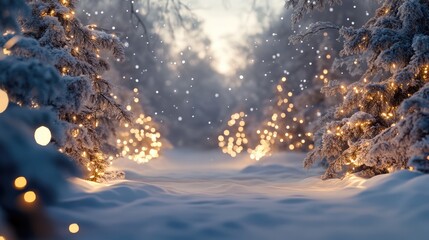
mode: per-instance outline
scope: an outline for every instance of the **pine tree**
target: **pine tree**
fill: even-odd
[[[45,128],[57,143],[64,142],[65,124],[59,119],[52,105],[65,107],[64,102],[56,101],[68,93],[67,86],[62,82],[58,71],[49,64],[36,58],[31,54],[24,56],[15,56],[14,51],[18,48],[26,48],[43,55],[45,50],[33,41],[22,35],[19,26],[18,19],[28,17],[29,11],[24,1],[0,1],[0,29],[2,34],[0,38],[0,107],[0,177],[0,214],[2,221],[7,223],[6,229],[2,227],[2,235],[8,239],[51,239],[56,238],[53,224],[45,211],[45,205],[54,203],[61,191],[65,191],[67,184],[67,177],[77,175],[76,169],[69,158],[59,152],[57,147],[52,144],[48,144],[51,136],[40,136],[38,129]],[[37,144],[40,137],[45,138],[41,146]]]
[[[352,56],[352,62],[362,61],[367,64],[367,70],[359,80],[349,85],[332,83],[329,87],[329,91],[341,91],[344,95],[344,100],[335,110],[330,120],[321,132],[321,138],[317,140],[318,144],[314,151],[310,153],[305,161],[305,166],[309,167],[317,161],[325,158],[330,165],[323,178],[343,177],[347,172],[356,172],[363,176],[373,176],[377,174],[390,172],[406,168],[415,168],[424,172],[428,171],[427,157],[428,153],[428,135],[427,80],[429,44],[429,30],[428,26],[429,6],[428,1],[410,0],[399,1],[382,1],[381,6],[370,20],[360,28],[338,27],[340,33],[344,40],[344,47],[341,53],[346,56]],[[309,30],[310,32],[319,29],[324,24],[318,24],[318,27]]]
[[[341,48],[341,43],[336,40],[338,33],[329,29],[321,32],[318,37],[307,41],[299,41],[296,45],[288,44],[290,35],[294,33],[294,27],[286,23],[292,14],[289,10],[285,9],[278,18],[272,20],[270,24],[262,33],[251,36],[249,44],[252,48],[248,57],[251,64],[241,71],[251,73],[246,75],[244,85],[252,87],[251,92],[257,92],[257,98],[249,96],[251,107],[261,109],[263,117],[257,120],[261,122],[258,127],[257,139],[250,139],[251,143],[260,142],[252,152],[267,153],[275,151],[307,151],[313,149],[313,132],[323,125],[326,118],[322,116],[340,100],[338,94],[327,96],[321,92],[321,88],[331,80],[352,80],[357,78],[346,72],[340,61],[336,60],[337,53]],[[364,23],[367,18],[364,13],[375,6],[367,1],[361,1],[355,5],[338,6],[329,8],[329,14],[316,12],[301,22],[299,28],[304,28],[314,21],[318,20],[351,25]],[[338,62],[338,71],[332,71],[331,68],[334,62]],[[243,54],[250,50],[246,49]],[[262,156],[266,154],[256,154]]]
[[[124,58],[124,50],[121,42],[115,35],[96,30],[96,25],[84,26],[75,16],[76,0],[37,0],[28,2],[32,14],[21,20],[21,30],[24,37],[10,49],[10,54],[23,58],[31,57],[50,64],[56,68],[61,74],[61,80],[66,86],[67,92],[56,99],[52,99],[49,104],[57,113],[59,118],[67,123],[66,141],[58,142],[61,151],[65,153],[78,162],[84,170],[87,178],[96,181],[100,181],[109,176],[105,176],[106,169],[109,165],[108,154],[114,154],[114,147],[108,143],[119,120],[128,119],[128,113],[111,97],[111,84],[101,76],[105,71],[109,69],[109,65],[103,57],[107,51],[112,53],[115,59],[119,61]],[[7,34],[2,38],[7,41],[13,38],[13,34]]]

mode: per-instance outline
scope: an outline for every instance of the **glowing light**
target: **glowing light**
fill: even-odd
[[[140,116],[131,124],[125,123],[123,130],[119,134],[119,138],[116,140],[117,146],[121,151],[120,156],[125,157],[138,163],[146,163],[153,159],[158,158],[162,147],[161,139],[161,134],[158,132],[155,124],[150,116],[145,116],[144,114],[140,114]]]
[[[249,149],[248,151],[250,154],[250,158],[253,160],[259,161],[261,159],[271,152],[271,144],[269,141],[265,140],[261,140],[259,145],[256,146],[255,149]]]
[[[11,55],[11,51],[5,48],[3,48],[3,54],[7,56],[10,56]]]
[[[23,197],[25,202],[30,203],[31,203],[35,202],[37,197],[36,196],[35,192],[31,191],[27,191],[24,195]]]
[[[7,108],[9,103],[9,99],[7,93],[4,91],[0,89],[0,113],[3,113]]]
[[[227,123],[229,129],[225,129],[222,134],[218,136],[218,144],[221,149],[223,153],[229,154],[231,157],[235,157],[242,152],[248,143],[248,139],[246,137],[245,131],[245,127],[246,123],[244,119],[246,115],[243,111],[239,113],[235,113],[231,115],[231,119]]]
[[[26,178],[21,176],[21,177],[16,178],[14,182],[14,184],[15,188],[19,189],[23,189],[25,186],[26,188],[27,182]]]
[[[6,238],[4,236],[0,236],[0,240],[6,240]]]
[[[15,46],[17,42],[21,39],[19,36],[15,36],[13,37],[4,44],[3,49],[3,54],[8,56],[12,54],[11,53],[10,49],[14,46]]]
[[[79,225],[77,223],[73,223],[69,225],[69,229],[70,233],[75,234],[79,232]]]
[[[34,135],[35,140],[39,145],[44,146],[48,145],[50,142],[52,137],[51,132],[47,127],[43,126],[37,128]]]

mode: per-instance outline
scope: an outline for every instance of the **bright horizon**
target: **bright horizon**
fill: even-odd
[[[240,59],[236,59],[237,53],[234,48],[234,43],[243,43],[246,39],[247,35],[256,33],[262,30],[261,23],[257,21],[256,13],[252,8],[252,1],[235,1],[201,0],[189,0],[185,2],[190,6],[192,10],[198,17],[203,22],[202,26],[204,31],[212,42],[211,48],[214,60],[214,67],[222,74],[228,75],[233,73],[236,67],[234,63],[242,64]],[[259,7],[265,7],[269,6],[270,10],[278,14],[284,6],[284,1],[276,0],[265,0],[255,4]]]

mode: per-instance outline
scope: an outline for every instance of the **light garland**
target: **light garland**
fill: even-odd
[[[244,150],[248,143],[248,139],[247,139],[245,131],[246,123],[245,121],[246,115],[243,111],[238,113],[232,114],[230,119],[227,124],[228,124],[228,128],[223,131],[218,137],[218,144],[221,149],[223,153],[229,154],[231,157],[235,157],[239,154]]]
[[[138,163],[146,163],[153,159],[158,158],[162,147],[161,136],[160,132],[157,130],[152,118],[152,117],[141,114],[131,125],[127,123],[124,124],[124,131],[120,132],[116,143],[118,148],[122,150],[120,156],[125,157]],[[131,106],[129,109],[131,110]]]

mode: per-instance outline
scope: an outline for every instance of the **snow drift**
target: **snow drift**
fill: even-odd
[[[53,215],[64,238],[92,239],[261,239],[424,239],[429,233],[427,226],[429,222],[429,176],[417,172],[403,171],[388,175],[380,175],[368,180],[349,175],[343,180],[334,179],[325,181],[320,180],[323,169],[302,170],[303,154],[284,153],[272,156],[261,162],[254,163],[243,156],[236,159],[231,159],[216,152],[198,152],[183,150],[171,150],[162,158],[141,166],[126,160],[118,160],[115,167],[125,169],[128,179],[108,184],[99,184],[75,179],[73,192],[63,198],[59,206],[49,208],[49,212]],[[74,236],[67,231],[68,225],[75,222],[80,225],[80,231]]]

